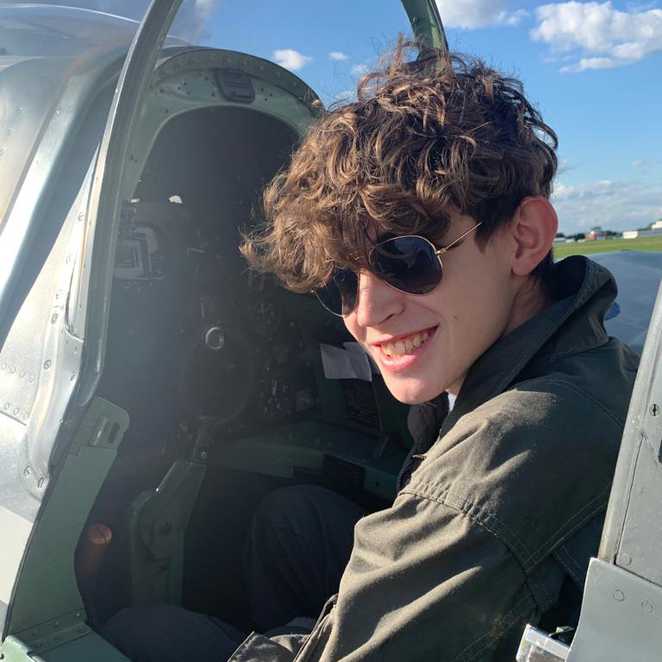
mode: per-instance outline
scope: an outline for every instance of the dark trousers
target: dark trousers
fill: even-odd
[[[301,617],[316,618],[326,600],[335,593],[352,549],[354,525],[365,512],[359,505],[329,490],[316,486],[304,485],[278,489],[266,496],[256,511],[252,521],[246,547],[244,574],[253,620],[259,630],[267,634],[302,632],[306,629],[289,624],[292,620]],[[102,634],[134,662],[179,662],[183,659],[194,659],[198,662],[227,660],[248,633],[214,618],[169,605],[150,607],[135,607],[122,610],[107,622]]]

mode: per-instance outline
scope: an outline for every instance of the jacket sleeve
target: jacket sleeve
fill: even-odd
[[[506,636],[519,639],[526,620],[536,616],[535,602],[527,586],[525,574],[512,554],[491,532],[470,520],[469,516],[433,499],[401,493],[392,507],[372,514],[360,520],[356,527],[354,549],[341,583],[336,606],[331,615],[328,637],[318,659],[327,662],[332,660],[363,661],[439,660],[444,662],[493,659],[492,654]]]

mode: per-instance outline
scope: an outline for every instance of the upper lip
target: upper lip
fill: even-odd
[[[385,336],[371,342],[369,344],[373,346],[379,346],[383,344],[392,343],[405,338],[427,331],[431,331],[435,329],[439,325],[433,325],[435,326],[428,327],[415,331],[408,332],[400,335]]]

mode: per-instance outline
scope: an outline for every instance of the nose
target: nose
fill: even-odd
[[[362,270],[359,275],[358,294],[358,300],[353,315],[357,324],[363,327],[376,327],[391,317],[401,312],[404,307],[404,294],[390,287],[386,283],[370,272]]]

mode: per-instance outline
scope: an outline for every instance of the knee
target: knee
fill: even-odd
[[[123,609],[110,619],[99,633],[133,662],[179,662],[183,659],[193,659],[203,662],[228,659],[243,638],[243,634],[228,625],[215,621],[204,615],[196,613],[174,605],[156,605],[144,607],[134,607]]]
[[[274,531],[299,533],[310,529],[304,524],[315,517],[316,506],[325,496],[328,491],[324,488],[313,485],[295,485],[276,489],[265,496],[257,507],[253,517],[253,532],[273,533]]]
[[[143,661],[154,659],[154,655],[158,655],[159,642],[163,640],[163,633],[168,632],[173,620],[176,616],[177,608],[167,605],[150,607],[135,607],[125,608],[116,613],[104,626],[100,631],[101,635],[115,647],[132,660]]]

